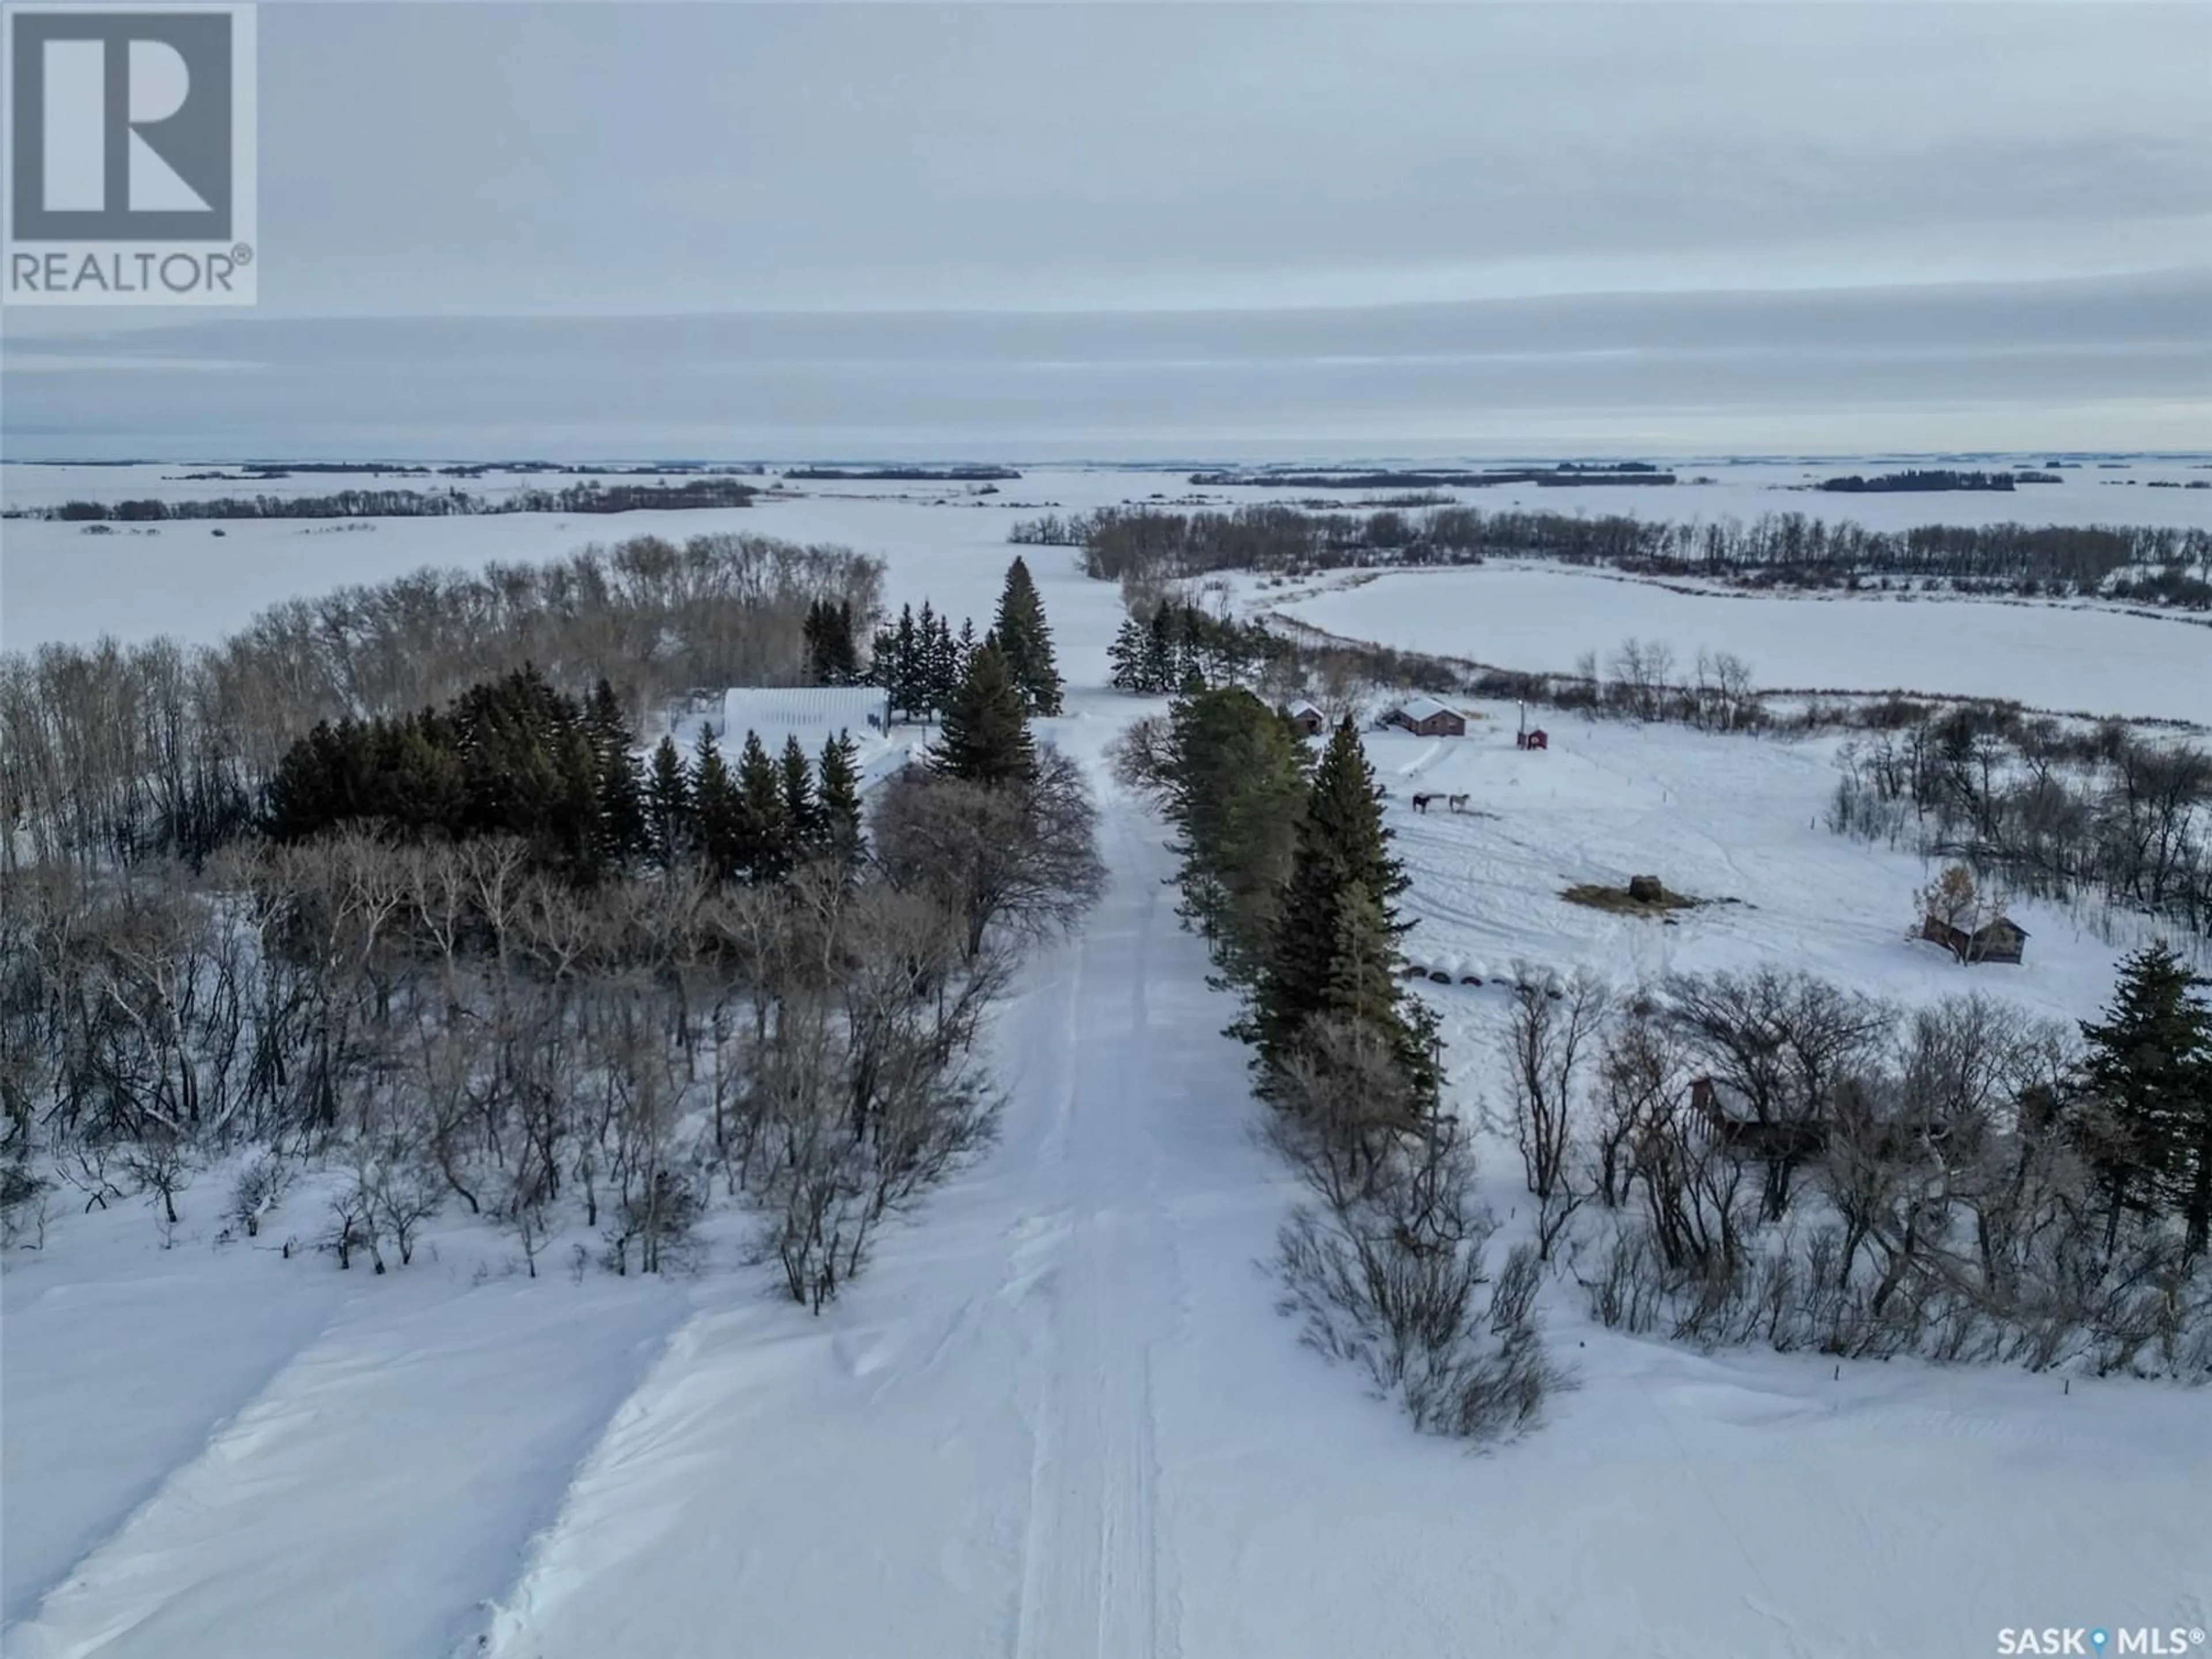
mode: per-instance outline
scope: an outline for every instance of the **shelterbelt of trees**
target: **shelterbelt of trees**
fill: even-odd
[[[197,863],[246,824],[287,747],[321,722],[400,716],[444,704],[472,686],[532,665],[552,689],[584,698],[605,678],[628,720],[696,688],[799,683],[807,659],[806,617],[823,603],[871,617],[878,605],[880,564],[845,549],[720,533],[676,542],[641,537],[544,564],[492,565],[473,574],[429,569],[372,586],[349,587],[273,606],[218,646],[188,647],[164,639],[137,644],[52,645],[0,657],[0,799],[10,833],[0,860],[100,869],[172,857]]]
[[[215,651],[54,652],[8,663],[9,714],[48,749],[13,797],[16,847],[0,884],[0,1241],[39,1249],[56,1206],[144,1201],[167,1244],[185,1219],[282,1240],[286,1254],[404,1269],[432,1218],[455,1208],[504,1229],[532,1275],[549,1248],[620,1274],[672,1271],[698,1259],[694,1224],[718,1203],[750,1217],[750,1250],[791,1297],[819,1310],[866,1263],[881,1225],[989,1139],[999,1098],[977,1050],[983,1019],[1030,943],[1075,924],[1101,889],[1092,804],[1079,768],[1030,732],[1032,709],[1059,700],[1048,629],[1025,569],[1011,572],[995,627],[966,656],[925,759],[875,783],[864,811],[851,743],[832,737],[817,757],[746,733],[733,763],[704,731],[686,758],[670,738],[643,763],[629,708],[701,678],[787,681],[848,658],[850,635],[876,617],[875,566],[844,550],[726,538],[585,554],[554,568],[427,577],[283,610]],[[275,757],[257,775],[222,716],[240,664],[272,693],[252,732]],[[79,769],[67,744],[114,712],[122,739]]]
[[[2065,597],[2096,594],[2193,609],[2212,609],[2212,532],[2154,526],[1929,526],[1889,532],[1789,512],[1763,514],[1750,521],[1680,522],[1624,515],[1583,515],[1517,510],[1490,512],[1467,506],[1336,513],[1273,503],[1218,512],[1182,513],[1146,507],[1117,507],[1022,521],[1010,533],[1013,542],[1079,547],[1087,572],[1099,579],[1152,582],[1239,569],[1294,575],[1332,568],[1473,563],[1492,556],[1537,557],[1609,566],[1644,574],[1694,577],[1751,586],[1831,588],[1881,580],[1939,583],[1960,592]]]
[[[85,523],[468,516],[526,513],[608,514],[635,511],[749,507],[758,489],[726,476],[702,476],[674,483],[602,483],[593,480],[558,488],[527,487],[495,496],[459,489],[350,489],[319,495],[263,495],[204,499],[131,498],[111,503],[77,499],[52,507],[13,508],[4,516]]]

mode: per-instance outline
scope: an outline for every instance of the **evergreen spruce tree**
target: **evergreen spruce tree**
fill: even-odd
[[[792,869],[796,848],[792,827],[787,812],[781,774],[757,733],[749,730],[737,770],[738,790],[743,802],[746,839],[738,862],[740,871],[751,881],[763,883],[779,880]]]
[[[693,823],[697,849],[715,877],[726,879],[739,873],[751,839],[744,805],[736,781],[717,744],[711,726],[702,726],[694,754],[690,781]]]
[[[1280,898],[1293,863],[1298,828],[1310,792],[1305,751],[1287,721],[1247,690],[1230,689],[1178,699],[1170,708],[1168,817],[1179,833],[1184,918],[1201,932],[1227,981],[1249,990],[1261,980],[1269,956]]]
[[[1410,925],[1397,920],[1393,903],[1410,881],[1389,850],[1376,787],[1356,731],[1348,719],[1339,726],[1316,771],[1278,917],[1268,966],[1255,1002],[1250,1032],[1258,1043],[1264,1077],[1290,1056],[1307,1024],[1320,1014],[1373,1012],[1376,1028],[1403,1063],[1419,1098],[1433,1099],[1434,1068],[1424,1054],[1425,1035],[1407,1012],[1396,973],[1395,943]],[[1388,980],[1387,1006],[1347,991],[1347,984],[1370,985],[1341,960],[1347,937],[1370,939],[1376,986]],[[1373,907],[1373,920],[1347,922],[1346,915],[1364,903]]]
[[[815,685],[830,685],[830,644],[825,611],[828,608],[825,601],[817,599],[810,603],[802,627],[803,648],[805,663],[805,683]]]
[[[665,735],[653,754],[645,791],[645,812],[648,848],[654,862],[663,870],[671,869],[696,849],[691,787],[672,738]]]
[[[450,720],[453,743],[460,761],[462,804],[455,831],[461,836],[512,835],[529,842],[538,861],[582,878],[592,875],[598,831],[598,760],[581,707],[551,686],[532,665],[498,680],[471,687],[452,704]]]
[[[848,732],[826,743],[820,759],[817,809],[818,847],[822,853],[849,866],[857,861],[861,846],[861,811],[857,750]]]
[[[1063,684],[1057,672],[1050,632],[1037,591],[1024,559],[1018,556],[1008,568],[993,631],[1026,708],[1034,716],[1054,716],[1061,713]]]
[[[1133,616],[1123,620],[1109,648],[1109,657],[1112,670],[1109,682],[1116,690],[1141,694],[1148,690],[1145,662],[1148,635]]]
[[[896,652],[896,633],[892,625],[885,624],[878,627],[872,639],[867,684],[884,690],[894,719],[901,713],[897,700],[895,668]]]
[[[932,751],[931,767],[941,775],[994,787],[1027,781],[1035,776],[1035,755],[1024,706],[1001,655],[987,640],[970,659],[968,672],[945,710],[939,740]]]
[[[795,733],[787,737],[779,769],[781,800],[793,860],[807,856],[820,842],[820,812],[809,760]]]
[[[595,862],[601,871],[617,871],[647,851],[643,799],[635,752],[635,742],[610,683],[603,678],[597,684],[586,712],[586,724],[595,754],[598,830]]]
[[[2193,971],[2161,941],[2133,953],[2123,962],[2112,1005],[2103,1021],[2081,1025],[2087,1048],[2081,1072],[2094,1103],[2094,1126],[2084,1137],[2084,1150],[2105,1188],[2108,1205],[2107,1245],[2116,1241],[2120,1213],[2127,1208],[2177,1212],[2184,1219],[2187,1250],[2192,1256],[2203,1253],[2212,1233],[2212,1009],[2203,995],[2212,983]]]
[[[1167,606],[1166,657],[1171,683],[1182,683],[1190,677],[1196,655],[1193,629],[1194,609],[1188,604],[1178,602]]]
[[[828,654],[829,678],[827,684],[850,685],[860,683],[860,668],[855,621],[850,600],[841,600],[835,608],[830,646]]]
[[[858,648],[850,601],[832,602],[823,598],[811,603],[803,627],[808,684],[834,687],[855,684],[859,677]],[[879,651],[885,635],[879,631],[877,636]]]
[[[949,621],[926,602],[918,622],[917,677],[923,687],[922,705],[932,717],[938,716],[948,706],[961,680],[962,665]]]
[[[1346,890],[1337,916],[1337,935],[1322,994],[1322,1014],[1371,1035],[1388,1048],[1413,1100],[1425,1108],[1437,1101],[1440,1085],[1436,1024],[1432,1012],[1418,999],[1406,994],[1399,971],[1401,959],[1390,916],[1364,884],[1356,883]]]
[[[1145,690],[1153,693],[1164,691],[1178,683],[1180,678],[1173,607],[1168,600],[1163,599],[1156,606],[1147,630],[1144,659]]]
[[[876,683],[885,690],[894,719],[915,719],[924,705],[920,674],[917,627],[911,605],[902,605],[897,624],[878,631],[873,665]]]

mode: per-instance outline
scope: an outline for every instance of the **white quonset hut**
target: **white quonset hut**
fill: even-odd
[[[890,729],[888,698],[884,689],[871,687],[740,688],[726,690],[716,734],[726,750],[742,744],[748,731],[757,732],[772,756],[781,752],[788,738],[795,735],[810,757],[817,756],[827,741],[845,732],[866,751],[886,740]]]

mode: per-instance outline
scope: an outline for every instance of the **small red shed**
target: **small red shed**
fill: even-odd
[[[1530,729],[1517,734],[1517,746],[1525,750],[1548,750],[1547,733],[1545,729],[1539,727]]]

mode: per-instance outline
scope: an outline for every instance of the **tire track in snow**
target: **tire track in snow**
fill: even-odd
[[[446,1650],[525,1540],[530,1518],[550,1508],[562,1474],[597,1434],[609,1403],[630,1391],[673,1296],[538,1281],[469,1288],[434,1285],[427,1276],[352,1294],[338,1315],[110,1538],[43,1599],[33,1619],[9,1631],[9,1652],[26,1659],[118,1659],[137,1653],[316,1654],[330,1659]]]
[[[1069,1076],[1061,1097],[1064,1154],[1049,1174],[1068,1219],[1030,1355],[1036,1385],[1031,1489],[1012,1649],[1017,1659],[1152,1659],[1177,1651],[1173,1594],[1163,1595],[1153,1351],[1182,1305],[1166,1212],[1158,1194],[1162,1152],[1152,1118],[1161,1103],[1146,988],[1159,889],[1151,867],[1157,862],[1126,817],[1115,825],[1122,846],[1115,885],[1076,951],[1062,1008]],[[1089,985],[1126,983],[1126,1001],[1087,994]]]

